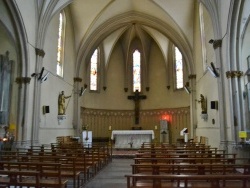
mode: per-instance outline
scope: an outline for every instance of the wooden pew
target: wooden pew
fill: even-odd
[[[9,158],[9,156],[5,154],[4,156],[4,160],[7,161],[9,160],[11,162],[25,162],[44,163],[60,163],[61,165],[61,177],[66,178],[72,179],[74,187],[80,187],[80,176],[81,171],[76,170],[76,166],[77,166],[75,157],[70,157],[61,155],[59,156],[52,156],[34,155],[27,155],[27,153],[20,152],[12,152],[12,156],[11,154]],[[83,180],[81,181],[82,183],[83,181]]]
[[[63,153],[68,156],[78,156],[77,160],[78,159],[83,165],[83,160],[86,165],[86,169],[89,171],[91,171],[94,176],[100,169],[106,165],[107,165],[110,160],[110,155],[107,151],[106,145],[105,145],[101,147],[94,147],[88,148],[78,147],[74,147],[70,148],[67,144],[67,147],[53,147],[53,151],[55,151],[55,153]],[[48,152],[44,153],[47,154],[47,153]]]
[[[189,153],[193,152],[194,153],[225,153],[225,150],[219,150],[216,148],[166,148],[162,147],[164,148],[158,147],[160,148],[142,148],[138,149],[137,153],[154,152],[170,152],[187,153],[185,152]]]
[[[0,166],[2,170],[15,171],[22,171],[39,172],[40,180],[40,186],[49,187],[67,187],[68,180],[67,179],[63,179],[61,175],[61,164],[59,163],[49,163],[25,162],[16,162],[4,161],[0,161]]]
[[[86,162],[89,164],[93,163],[93,166],[97,165],[95,171],[97,171],[99,170],[110,162],[112,158],[112,155],[109,147],[108,144],[104,143],[106,144],[97,143],[99,144],[93,144],[89,147],[87,147],[80,143],[75,144],[69,143],[65,143],[67,144],[62,144],[58,145],[52,144],[52,146],[53,150],[60,151],[62,151],[66,153],[69,151],[71,152],[73,150],[77,152],[80,151],[78,152],[84,151],[86,154]]]
[[[134,174],[130,175],[124,175],[127,179],[127,188],[131,188],[142,187],[147,188],[152,187],[157,188],[166,187],[173,188],[171,187],[176,187],[176,182],[183,182],[185,188],[190,187],[201,187],[206,186],[204,185],[209,183],[210,187],[216,188],[220,188],[221,186],[220,184],[224,182],[227,183],[224,185],[228,188],[233,188],[237,187],[248,188],[250,187],[249,183],[250,175],[196,175],[149,175],[137,174]]]
[[[95,158],[91,159],[89,158],[90,154],[86,154],[84,150],[83,149],[75,150],[77,149],[69,150],[71,149],[63,150],[53,150],[50,152],[47,150],[40,151],[40,149],[28,149],[28,151],[26,152],[6,152],[3,158],[4,160],[9,161],[38,161],[55,162],[59,161],[61,157],[62,159],[61,163],[65,161],[64,157],[73,157],[75,161],[72,162],[75,164],[70,166],[72,167],[68,167],[66,166],[70,164],[65,165],[65,164],[61,167],[63,167],[63,175],[70,174],[68,173],[76,172],[75,174],[83,173],[84,178],[82,182],[86,182],[90,177],[90,169],[95,169],[91,171],[93,171],[94,176],[97,172],[97,162],[93,162]],[[68,171],[73,170],[70,172]],[[72,176],[74,176],[73,173]]]
[[[210,146],[205,144],[192,142],[184,143],[170,143],[172,144],[166,143],[159,143],[161,142],[156,143],[148,142],[144,142],[141,146],[141,148],[151,148],[155,147],[155,148],[159,147],[164,148],[162,147],[169,148],[181,148],[185,147],[186,148],[190,147],[195,148],[209,148]]]
[[[164,158],[134,158],[134,163],[137,164],[159,164],[178,164],[182,163],[195,164],[201,164],[205,163],[210,164],[216,164],[214,163],[221,164],[234,164],[243,163],[248,164],[250,163],[250,159],[248,158],[209,158],[172,158],[168,158],[162,157]]]
[[[150,152],[146,153],[137,153],[136,152],[135,157],[140,158],[160,158],[164,157],[171,158],[177,157],[175,158],[214,158],[236,158],[236,154],[218,153],[199,153],[187,152],[183,153],[175,152]]]
[[[146,174],[155,174],[153,175],[162,174],[195,174],[199,175],[212,174],[236,174],[240,173],[245,174],[249,174],[250,176],[250,164],[131,164],[132,168],[132,174],[139,174],[137,173]]]
[[[40,177],[39,172],[29,171],[20,171],[4,170],[0,170],[0,187],[20,186],[33,187],[41,187],[40,184]]]

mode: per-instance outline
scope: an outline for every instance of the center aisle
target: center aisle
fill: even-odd
[[[105,167],[89,182],[83,187],[88,188],[126,188],[127,186],[126,178],[125,177],[124,178],[125,174],[130,174],[132,173],[132,169],[131,164],[133,163],[133,159],[113,158],[111,162]]]

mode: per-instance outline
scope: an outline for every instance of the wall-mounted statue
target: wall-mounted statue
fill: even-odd
[[[65,99],[72,97],[70,96],[66,96],[64,95],[64,91],[61,91],[60,95],[59,93],[58,102],[58,115],[65,115],[66,109],[68,107],[65,107]]]
[[[205,97],[201,94],[200,95],[200,100],[197,102],[201,103],[202,114],[207,114],[207,101]]]

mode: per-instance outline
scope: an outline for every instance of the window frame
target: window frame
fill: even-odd
[[[131,54],[132,62],[132,91],[134,92],[138,89],[134,88],[136,87],[134,81],[134,55],[136,51],[138,51],[140,55],[140,63],[139,67],[140,65],[140,71],[139,69],[140,73],[140,79],[139,83],[140,81],[139,86],[140,84],[138,91],[141,92],[142,92],[142,53],[139,48],[134,48],[136,49],[133,49]]]
[[[100,86],[99,79],[100,81],[100,61],[101,53],[100,55],[101,51],[99,47],[95,49],[90,58],[89,69],[89,91],[92,92],[99,92]],[[91,71],[92,65],[92,64],[91,60],[93,56],[96,51],[97,51],[97,55],[96,70],[97,68],[96,72],[97,76],[96,81],[96,88],[95,90],[91,89],[91,81],[92,83],[91,75],[92,69]]]
[[[174,69],[174,86],[175,90],[180,90],[184,89],[184,63],[183,56],[181,52],[177,46],[173,45],[173,61],[174,67],[173,65]],[[177,88],[179,87],[177,87],[178,82],[177,78],[178,80],[177,75],[178,77],[177,72],[177,66],[176,68],[177,62],[176,54],[176,50],[177,48],[180,53],[182,57],[181,59],[182,63],[182,87]]]
[[[207,68],[207,57],[206,40],[206,36],[205,32],[204,19],[203,9],[203,5],[201,2],[199,5],[199,17],[200,29],[200,33],[201,45],[202,57],[203,71],[205,72]]]
[[[65,42],[66,25],[66,16],[64,10],[62,10],[59,14],[59,21],[58,32],[57,49],[56,68],[56,72],[57,76],[62,77],[63,79],[64,73],[64,55],[65,48],[64,50]],[[61,43],[61,51],[59,48],[59,43]],[[60,18],[62,15],[62,22],[61,24]],[[62,25],[61,28],[61,32],[60,29],[60,25]],[[59,57],[59,53],[60,55],[60,60]],[[60,66],[60,71],[59,69]]]

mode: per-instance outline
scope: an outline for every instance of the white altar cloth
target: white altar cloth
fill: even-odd
[[[111,135],[111,139],[114,140],[115,140],[115,148],[140,148],[142,143],[147,142],[151,142],[154,137],[154,131],[152,130],[113,130]]]

